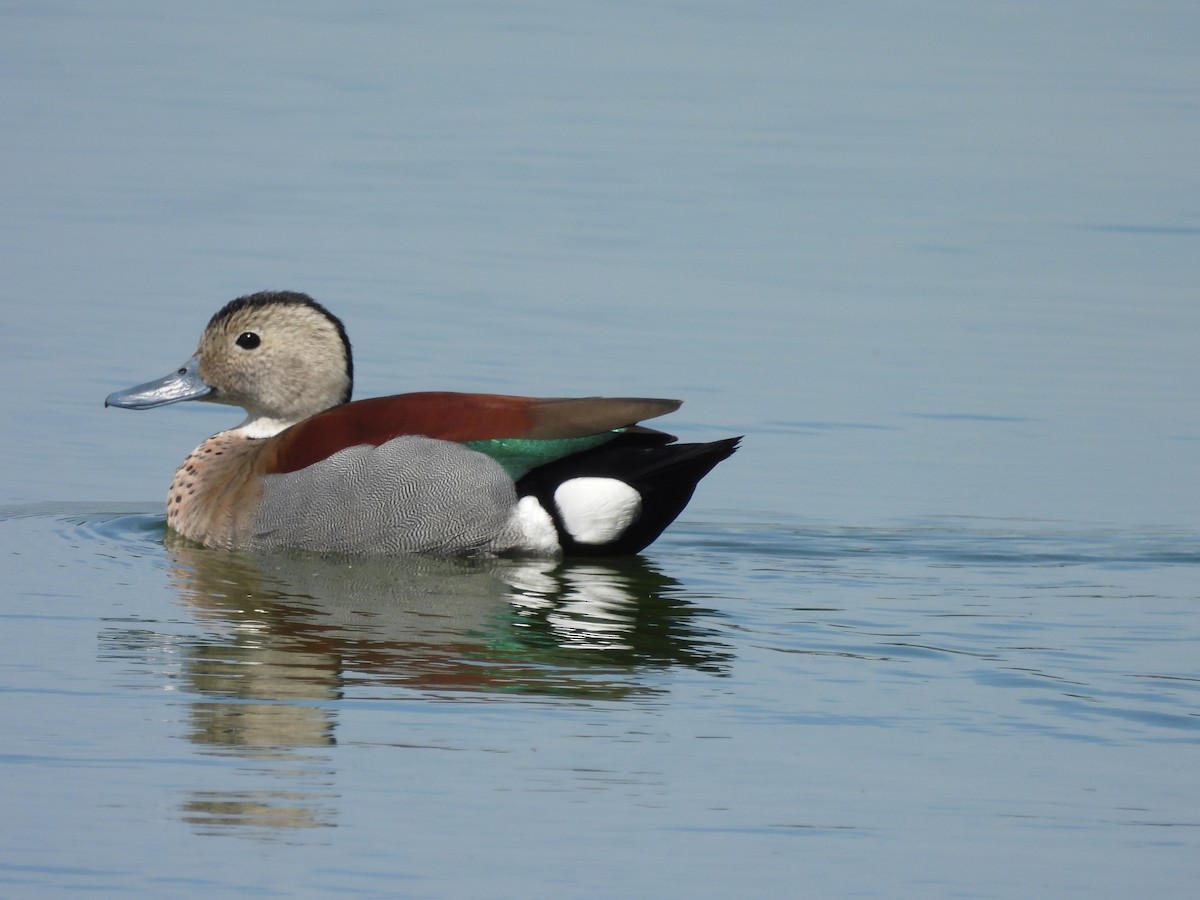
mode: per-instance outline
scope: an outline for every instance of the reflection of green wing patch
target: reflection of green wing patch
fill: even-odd
[[[619,432],[615,431],[581,437],[544,440],[511,438],[471,441],[465,442],[466,447],[491,457],[500,464],[511,478],[517,480],[536,467],[600,445],[612,439]]]

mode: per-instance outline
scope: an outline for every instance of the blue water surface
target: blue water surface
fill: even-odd
[[[1200,358],[1197,7],[1189,3],[663,4],[211,4],[179,8],[121,0],[14,5],[0,13],[0,288],[5,300],[0,443],[0,697],[7,725],[0,739],[0,894],[121,896],[694,897],[764,896],[1190,897],[1200,876]],[[307,290],[344,318],[355,346],[358,396],[424,389],[681,397],[687,403],[663,425],[691,440],[746,434],[742,450],[707,478],[679,523],[639,559],[593,562],[354,560],[201,551],[166,534],[161,504],[174,467],[204,436],[236,422],[236,411],[211,405],[138,414],[102,408],[107,393],[168,372],[188,357],[207,318],[231,297],[265,288]]]

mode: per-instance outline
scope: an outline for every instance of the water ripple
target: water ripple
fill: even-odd
[[[761,558],[784,557],[790,560],[840,560],[876,557],[919,559],[935,564],[968,566],[1001,565],[1045,567],[1098,564],[1108,566],[1200,565],[1200,535],[1174,530],[1132,532],[1109,529],[1056,528],[1054,523],[949,518],[890,527],[863,527],[832,525],[804,525],[769,523],[707,523],[686,528],[689,545],[700,545],[711,550],[734,551]]]

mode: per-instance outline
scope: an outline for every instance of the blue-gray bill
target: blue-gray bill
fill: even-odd
[[[112,393],[105,399],[105,406],[133,409],[147,409],[182,401],[202,399],[212,394],[214,390],[200,377],[198,357],[193,356],[182,367],[162,378],[147,382],[125,390]]]

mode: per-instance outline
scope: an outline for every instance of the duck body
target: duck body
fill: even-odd
[[[702,444],[676,444],[672,437],[637,424],[677,409],[679,401],[639,398],[542,398],[468,393],[426,392],[350,401],[354,373],[349,341],[341,321],[305,294],[267,291],[233,300],[211,319],[194,356],[170,376],[110,395],[105,405],[143,409],[191,399],[242,406],[248,417],[236,427],[211,436],[192,451],[176,471],[167,499],[167,525],[179,534],[210,547],[251,550],[298,549],[334,553],[474,555],[606,555],[636,553],[653,541],[682,511],[700,478],[736,450],[737,438]]]

